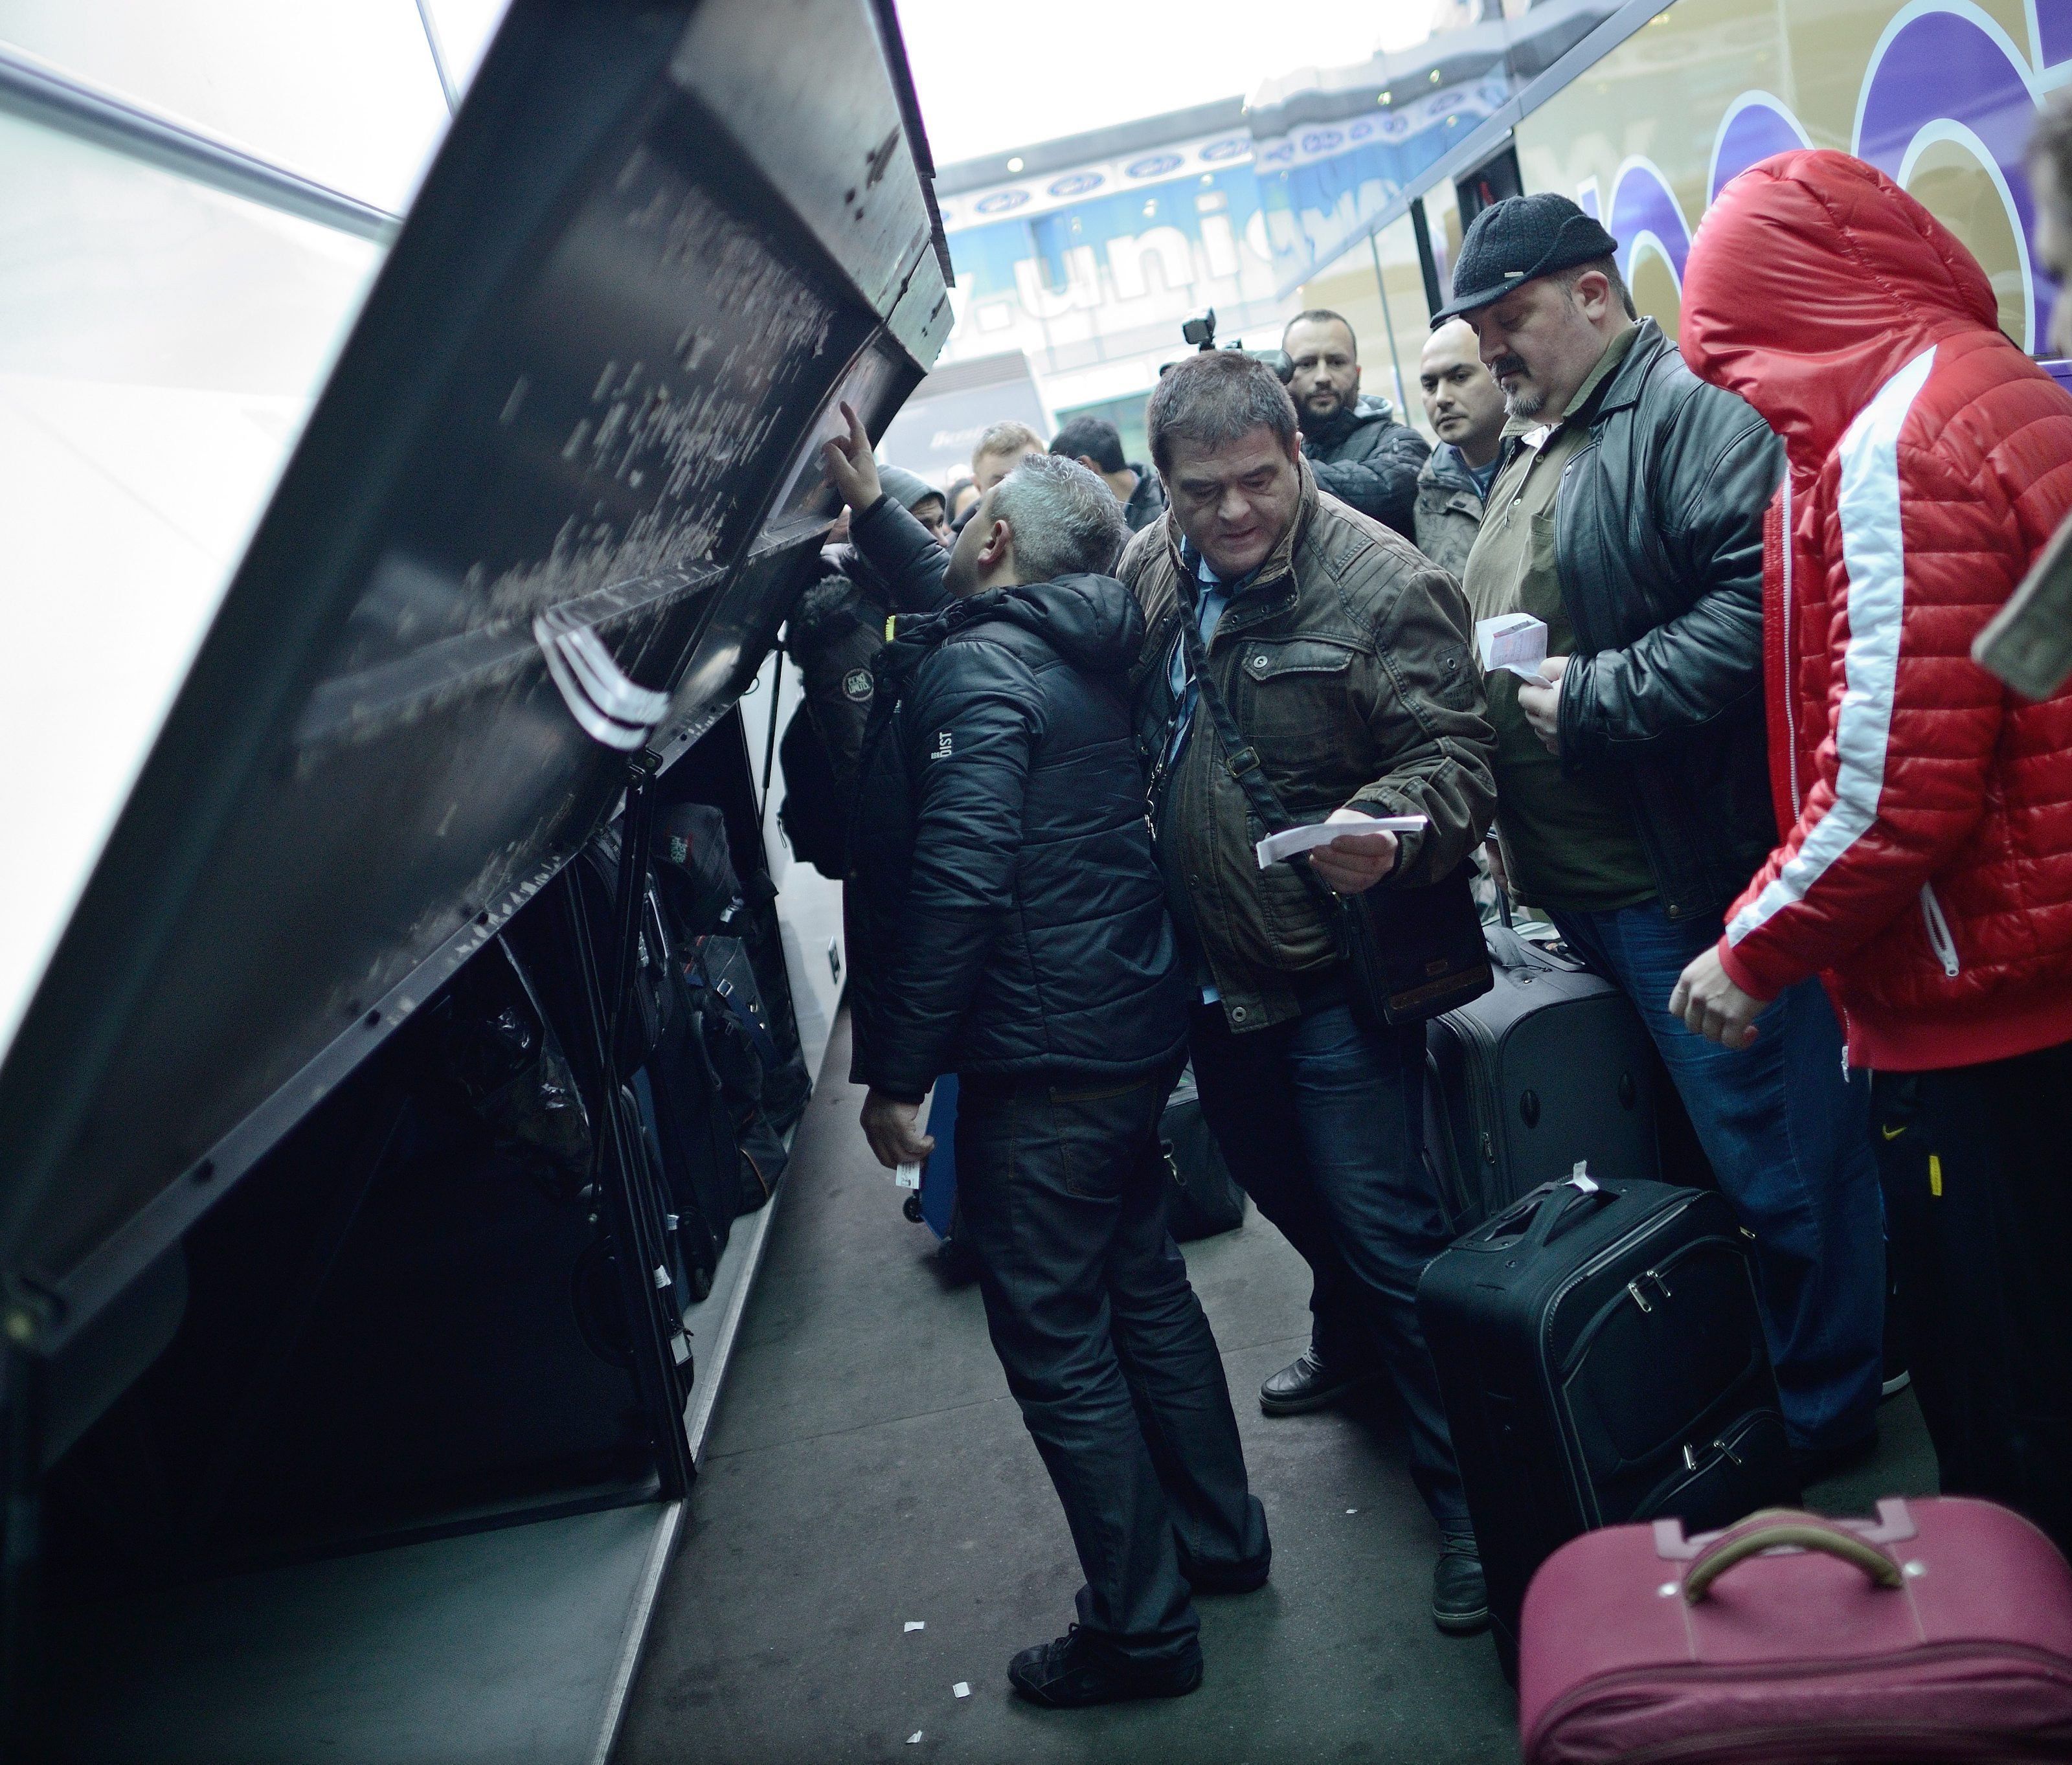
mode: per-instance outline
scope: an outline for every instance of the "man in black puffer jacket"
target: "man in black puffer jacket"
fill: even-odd
[[[1145,631],[1135,598],[1108,574],[1128,533],[1108,487],[1071,459],[1027,459],[981,502],[947,563],[943,610],[905,627],[880,655],[851,834],[852,1079],[870,1086],[862,1125],[888,1168],[927,1156],[918,1106],[941,1073],[960,1076],[956,1151],[963,1233],[976,1256],[992,1340],[1064,1508],[1087,1580],[1067,1635],[1016,1656],[1009,1677],[1024,1697],[1054,1707],[1186,1693],[1201,1682],[1198,1623],[1189,1589],[1244,1592],[1267,1579],[1271,1550],[1262,1507],[1250,1492],[1219,1349],[1166,1228],[1159,1113],[1185,1055],[1190,996],[1144,818],[1144,782],[1128,712],[1127,679]],[[853,506],[868,512],[879,499],[865,437],[830,448],[829,467]]]
[[[1362,394],[1357,340],[1349,322],[1334,311],[1314,309],[1298,315],[1285,330],[1282,347],[1291,366],[1288,387],[1297,409],[1304,452],[1318,488],[1415,542],[1415,513],[1419,476],[1431,450],[1420,434],[1397,419],[1389,400]]]

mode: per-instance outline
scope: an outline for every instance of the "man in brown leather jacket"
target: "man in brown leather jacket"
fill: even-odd
[[[1282,805],[1297,822],[1346,821],[1349,833],[1297,859],[1338,892],[1433,883],[1456,870],[1481,838],[1494,809],[1493,739],[1461,590],[1403,538],[1318,489],[1300,449],[1294,405],[1271,370],[1238,352],[1207,352],[1175,366],[1162,380],[1147,410],[1152,451],[1171,504],[1166,517],[1132,541],[1119,570],[1143,604],[1149,633],[1133,682],[1137,734],[1151,779],[1151,812],[1168,898],[1198,990],[1190,1046],[1204,1113],[1234,1174],[1314,1269],[1312,1347],[1261,1389],[1268,1414],[1316,1409],[1384,1374],[1396,1387],[1408,1421],[1413,1474],[1446,1541],[1435,1579],[1434,1617],[1445,1630],[1466,1633],[1486,1619],[1482,1580],[1433,1371],[1412,1302],[1418,1273],[1449,1239],[1422,1154],[1424,1038],[1421,1025],[1393,1030],[1354,1014],[1345,963],[1311,891],[1286,862],[1261,870],[1253,850],[1264,830],[1196,694],[1181,628],[1186,604],[1196,609],[1207,669]],[[1349,831],[1377,815],[1424,815],[1426,826],[1401,836]]]

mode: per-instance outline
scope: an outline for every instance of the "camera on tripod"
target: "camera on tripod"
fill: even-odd
[[[1223,348],[1233,352],[1249,355],[1270,367],[1285,386],[1292,379],[1292,364],[1285,352],[1277,348],[1246,351],[1240,340],[1220,346],[1216,342],[1216,314],[1211,307],[1185,319],[1182,326],[1182,339],[1200,352]],[[1175,364],[1167,363],[1160,368],[1161,376]]]

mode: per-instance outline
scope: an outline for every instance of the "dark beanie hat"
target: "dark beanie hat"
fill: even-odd
[[[1434,325],[1494,302],[1526,282],[1616,253],[1618,242],[1572,200],[1552,192],[1503,199],[1482,211],[1469,227],[1460,249],[1453,277],[1453,298],[1433,315]]]

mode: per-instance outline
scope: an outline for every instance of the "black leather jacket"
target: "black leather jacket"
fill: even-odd
[[[851,830],[852,1078],[913,1101],[944,1071],[1139,1076],[1175,1059],[1186,1039],[1191,988],[1177,948],[1145,815],[1145,779],[1132,737],[1126,682],[1145,637],[1144,617],[1130,593],[1111,578],[1076,575],[1048,583],[985,591],[915,622],[881,652]]]
[[[1623,783],[1664,908],[1671,920],[1724,910],[1763,862],[1778,838],[1769,786],[1764,715],[1762,583],[1764,514],[1782,472],[1783,448],[1761,417],[1737,395],[1699,381],[1651,319],[1601,395],[1589,441],[1565,465],[1556,497],[1556,555],[1563,599],[1576,633],[1576,656],[1564,675],[1560,711],[1560,757],[1565,769],[1612,771]]]

